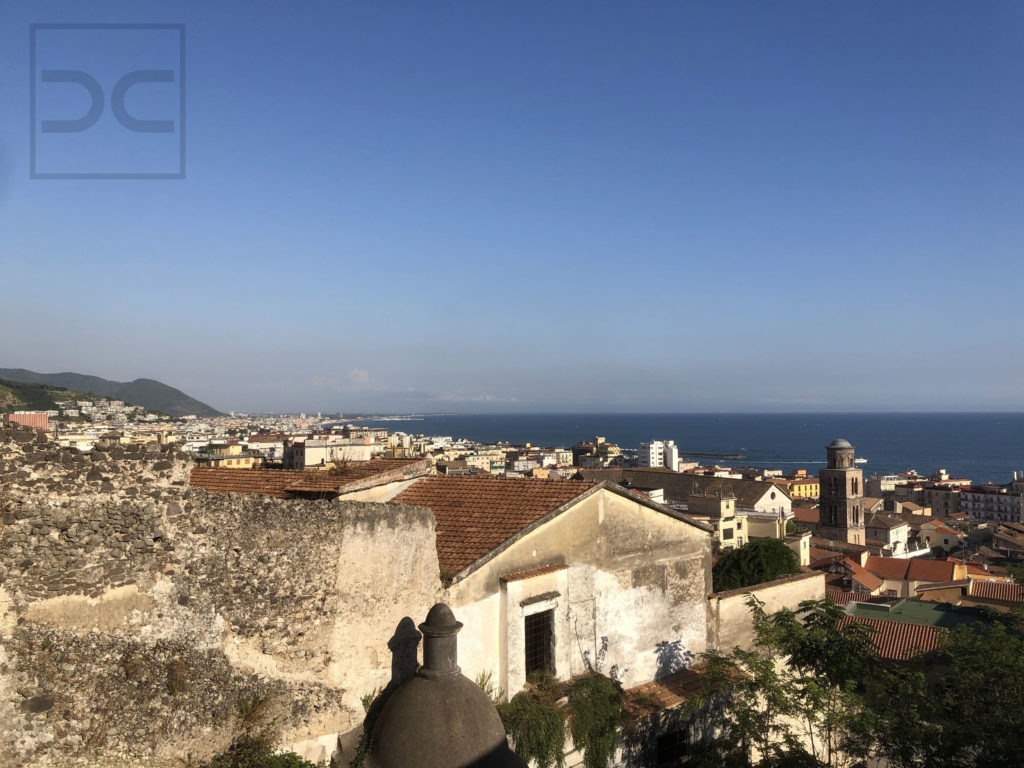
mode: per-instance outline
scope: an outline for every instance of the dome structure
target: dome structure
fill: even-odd
[[[827,459],[827,466],[831,469],[853,469],[855,460],[854,457],[855,450],[853,445],[849,441],[839,438],[834,440],[826,447]]]
[[[526,768],[526,763],[509,748],[504,728],[494,705],[481,688],[463,675],[457,663],[457,634],[462,627],[446,604],[438,603],[430,610],[424,623],[418,625],[424,639],[423,664],[415,675],[397,688],[387,701],[377,719],[372,732],[372,744],[366,764],[370,768]]]

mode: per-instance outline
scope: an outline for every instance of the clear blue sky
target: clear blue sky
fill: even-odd
[[[1019,410],[1024,408],[1024,5],[1019,2],[315,2],[50,2],[5,0],[0,18],[0,366],[160,379],[225,410],[626,411]],[[29,24],[35,22],[181,22],[187,27],[185,180],[43,180],[29,178]],[[81,53],[115,69],[146,52],[83,44]]]

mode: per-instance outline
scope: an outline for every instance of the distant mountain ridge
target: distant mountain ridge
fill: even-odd
[[[224,415],[210,406],[174,388],[155,380],[142,378],[129,382],[117,382],[98,377],[70,372],[44,374],[24,369],[0,369],[0,378],[21,382],[34,383],[65,388],[78,393],[92,392],[101,397],[120,400],[143,407],[147,410],[164,413],[176,417],[191,415],[206,417]]]

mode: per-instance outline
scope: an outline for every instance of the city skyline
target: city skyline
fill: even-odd
[[[1019,342],[1023,233],[1019,225],[1024,12],[1017,3],[863,5],[645,4],[604,8],[583,4],[507,6],[313,3],[283,10],[271,4],[163,4],[112,2],[98,6],[9,4],[0,36],[6,72],[0,82],[0,207],[1,367],[78,372],[122,381],[154,377],[226,412],[733,412],[1020,411],[1024,364],[1011,353]],[[39,180],[29,174],[30,23],[184,23],[187,42],[187,172],[183,180]]]

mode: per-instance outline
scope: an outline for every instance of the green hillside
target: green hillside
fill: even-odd
[[[43,411],[56,409],[56,400],[60,393],[67,393],[66,389],[36,383],[22,382],[0,378],[0,412],[12,412],[18,410]]]
[[[108,380],[97,377],[70,372],[50,374],[44,374],[24,369],[0,369],[0,378],[10,383],[44,385],[42,389],[58,389],[84,393],[89,392],[101,397],[119,400],[142,407],[149,411],[167,414],[176,417],[191,415],[206,417],[222,415],[219,411],[191,397],[177,389],[151,379],[139,379],[127,383]],[[0,403],[4,396],[0,392]]]

